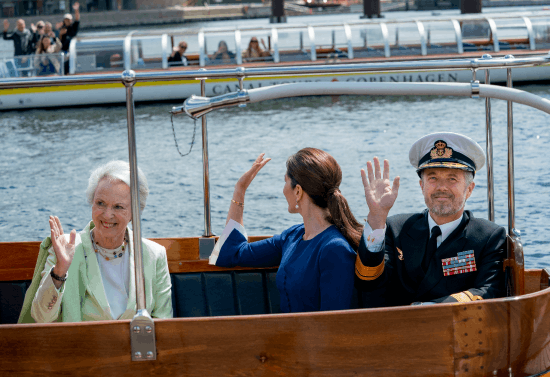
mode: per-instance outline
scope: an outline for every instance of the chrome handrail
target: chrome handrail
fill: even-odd
[[[247,77],[298,75],[311,75],[331,73],[349,73],[372,72],[442,70],[458,70],[489,69],[532,66],[541,65],[550,63],[550,54],[544,56],[512,59],[496,58],[489,60],[478,58],[474,59],[438,60],[403,62],[368,63],[360,64],[344,64],[324,65],[246,68],[240,67],[228,69],[214,69],[165,72],[136,72],[136,80],[146,82],[154,81],[191,80],[201,77],[208,79],[223,78],[232,78],[237,79],[243,76]],[[0,80],[0,89],[93,84],[120,83],[120,73],[112,74],[97,74],[66,77],[27,78],[18,80],[10,79]]]

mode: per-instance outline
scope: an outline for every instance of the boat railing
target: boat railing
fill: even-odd
[[[132,360],[155,359],[154,355],[148,355],[147,351],[154,350],[154,323],[145,309],[145,303],[141,254],[141,230],[139,204],[139,194],[137,188],[137,159],[135,133],[133,87],[137,82],[180,80],[200,80],[202,97],[191,96],[182,107],[173,108],[172,113],[177,114],[185,112],[194,118],[202,117],[202,134],[205,232],[199,243],[199,254],[201,258],[207,257],[213,248],[215,240],[211,223],[207,127],[205,114],[214,109],[230,106],[242,106],[249,102],[263,101],[272,98],[317,94],[328,95],[363,94],[408,95],[457,95],[486,98],[486,148],[487,152],[489,219],[494,221],[494,187],[492,169],[492,134],[490,97],[498,98],[508,101],[508,215],[509,255],[505,263],[508,280],[509,295],[523,294],[523,251],[519,233],[515,228],[515,210],[513,176],[513,121],[512,102],[517,102],[538,108],[550,114],[550,101],[512,88],[511,67],[533,66],[550,63],[550,55],[526,58],[515,58],[511,55],[504,58],[496,58],[486,55],[479,59],[463,59],[444,61],[429,61],[336,65],[252,68],[239,67],[234,69],[144,72],[125,71],[121,74],[89,75],[0,80],[0,89],[107,83],[123,83],[126,91],[126,99],[131,188],[132,223],[134,231],[133,247],[136,255],[135,272],[136,282],[137,314],[130,326],[132,338]],[[245,77],[260,76],[311,75],[327,73],[409,71],[434,70],[473,70],[473,79],[471,83],[311,83],[289,84],[255,89],[248,91],[243,88]],[[216,78],[236,78],[241,89],[237,92],[211,98],[205,98],[206,80]],[[489,71],[497,68],[506,68],[508,75],[507,88],[491,86]],[[477,70],[485,70],[485,85],[476,80]]]
[[[25,55],[15,56],[11,58],[0,58],[0,78],[18,78],[39,76],[48,75],[64,75],[64,65],[65,55],[62,51],[58,53]]]

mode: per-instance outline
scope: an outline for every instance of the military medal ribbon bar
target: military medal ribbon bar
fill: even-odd
[[[457,256],[450,258],[442,259],[442,264],[444,276],[446,276],[476,271],[477,270],[475,261],[474,252],[473,250],[467,251],[459,252]]]

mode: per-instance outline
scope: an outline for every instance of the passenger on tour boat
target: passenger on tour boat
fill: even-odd
[[[476,142],[463,135],[447,132],[439,132],[422,137],[413,144],[408,158],[417,171],[427,208],[422,213],[387,216],[398,195],[399,177],[394,178],[392,187],[389,178],[389,163],[385,159],[382,173],[378,158],[374,157],[374,172],[372,162],[367,163],[368,176],[361,170],[369,213],[359,248],[356,264],[357,287],[362,291],[364,306],[371,307],[466,302],[499,297],[505,294],[503,267],[506,248],[506,232],[504,228],[484,219],[475,218],[471,211],[465,210],[465,204],[475,186],[474,173],[483,167],[485,160],[484,152]]]
[[[75,11],[74,22],[73,17],[70,13],[65,14],[62,23],[58,26],[59,32],[59,37],[61,41],[62,45],[62,50],[66,55],[64,71],[67,75],[69,72],[69,58],[68,54],[70,46],[71,40],[77,35],[79,27],[80,15],[79,9],[80,7],[79,3],[75,2],[73,5],[73,10]]]
[[[35,51],[31,51],[33,35],[25,26],[25,21],[22,19],[18,19],[16,23],[16,28],[10,35],[8,32],[9,26],[9,22],[6,18],[3,22],[4,26],[3,35],[3,40],[13,40],[14,48],[14,63],[20,74],[28,77],[30,66],[30,59],[27,57],[20,57],[22,56],[31,54]]]
[[[265,50],[262,49],[259,45],[258,39],[256,37],[252,37],[250,41],[247,49],[243,51],[242,55],[244,62],[249,62],[258,60],[258,58],[267,57],[271,55],[266,46],[262,38],[261,42]]]
[[[58,74],[60,73],[61,63],[57,56],[48,55],[44,56],[39,56],[46,54],[55,54],[61,52],[61,42],[58,37],[57,39],[52,31],[49,35],[43,35],[36,51],[35,66],[37,69],[37,75],[47,75]],[[55,44],[52,44],[52,39],[55,39]]]
[[[209,259],[209,264],[227,267],[239,266],[256,267],[268,267],[279,266],[276,278],[276,284],[281,296],[281,311],[286,312],[301,312],[349,309],[352,304],[354,280],[354,264],[363,226],[353,216],[344,197],[339,190],[342,174],[340,167],[334,158],[324,151],[313,148],[304,148],[287,159],[283,193],[288,203],[288,212],[302,215],[303,223],[294,226],[271,238],[252,243],[247,243],[247,235],[243,225],[243,215],[245,194],[248,187],[256,175],[270,159],[261,154],[249,170],[237,181],[229,210],[226,225]]]
[[[210,56],[209,55],[210,60],[215,61],[218,63],[228,64],[233,62],[235,55],[234,53],[228,50],[228,47],[226,42],[222,40],[222,41],[219,42],[218,49],[215,53]]]
[[[92,209],[92,220],[79,234],[73,229],[69,235],[64,234],[60,219],[50,215],[51,236],[42,241],[32,282],[26,294],[18,323],[42,323],[58,321],[69,322],[123,319],[132,319],[136,312],[136,294],[134,268],[133,236],[128,224],[131,220],[130,170],[128,162],[112,161],[92,171],[86,194]],[[143,238],[142,243],[146,308],[153,318],[172,318],[171,282],[168,267],[165,247]],[[140,202],[140,213],[144,209],[149,191],[145,174],[138,168],[138,186]]]
[[[187,44],[185,41],[181,41],[176,48],[175,46],[172,53],[169,58],[168,56],[168,61],[170,66],[187,66],[188,64],[187,58],[186,58],[184,54],[187,49]]]
[[[40,20],[41,21],[38,21],[36,25],[35,25],[31,23],[31,27],[32,37],[31,42],[29,48],[30,53],[35,52],[38,47],[38,45],[41,39],[44,34],[44,29],[45,25],[44,21]]]

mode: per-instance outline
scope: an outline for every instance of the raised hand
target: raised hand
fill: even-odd
[[[226,224],[232,219],[240,224],[244,225],[243,220],[244,200],[246,191],[258,172],[272,159],[268,158],[264,158],[265,154],[261,153],[248,171],[242,175],[235,186],[231,206],[230,206],[227,219]]]
[[[76,231],[73,229],[70,234],[70,239],[68,242],[63,234],[63,230],[59,218],[56,216],[50,216],[49,221],[51,232],[51,240],[56,255],[57,263],[53,272],[59,276],[63,276],[68,270],[74,256],[75,250]]]
[[[76,11],[78,11],[80,7],[80,6],[79,2],[75,2],[73,5],[73,9]]]
[[[235,187],[235,192],[241,192],[244,200],[244,194],[256,175],[272,158],[264,158],[265,153],[261,153],[255,161],[252,166],[248,171],[244,173],[238,181]]]
[[[391,208],[394,204],[398,194],[400,176],[396,176],[393,181],[393,185],[390,185],[389,174],[390,169],[388,160],[384,160],[384,170],[382,175],[379,159],[374,156],[374,170],[372,162],[367,162],[368,179],[364,169],[361,169],[362,180],[365,192],[366,201],[369,208],[369,213],[367,220],[372,229],[379,229],[384,228],[387,216]]]
[[[3,22],[4,30],[5,31],[9,30],[8,29],[10,24],[8,20],[6,19],[5,18]]]

